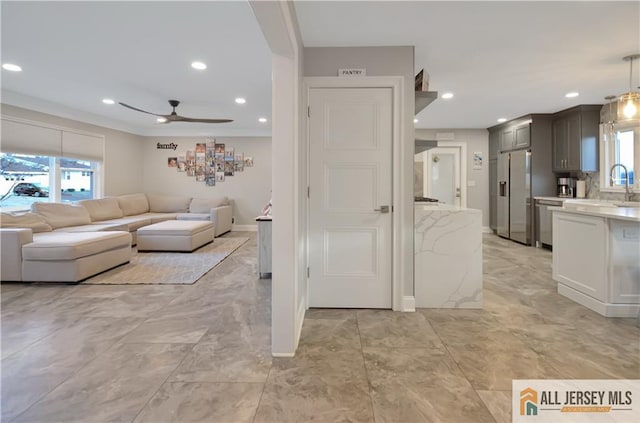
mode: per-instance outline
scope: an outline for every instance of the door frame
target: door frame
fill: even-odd
[[[460,188],[461,200],[460,207],[465,208],[467,207],[467,146],[466,142],[456,141],[449,141],[437,140],[437,147],[459,148],[460,152]]]
[[[397,311],[415,311],[414,292],[407,293],[412,299],[404,298],[402,281],[410,277],[413,281],[413,268],[406,270],[402,264],[402,257],[407,254],[413,255],[413,240],[406,241],[402,236],[404,228],[410,227],[413,234],[413,222],[403,218],[405,214],[407,198],[403,191],[402,160],[406,153],[403,141],[405,132],[403,122],[405,97],[404,92],[404,79],[400,76],[381,76],[377,77],[305,77],[303,81],[303,104],[309,107],[309,95],[311,89],[333,88],[392,88],[392,200],[392,235],[391,258],[392,310]],[[308,187],[310,182],[309,167],[310,135],[307,115],[303,120],[307,158],[307,167],[306,183]],[[307,255],[309,250],[309,225],[307,225]],[[307,222],[309,218],[309,198],[307,198]],[[309,303],[309,290],[307,285],[307,308]],[[413,195],[413,183],[411,179],[411,195]],[[410,158],[413,162],[413,151]],[[307,284],[310,282],[307,276]]]
[[[459,207],[462,207],[462,196],[463,198],[462,189],[462,162],[461,158],[462,152],[460,148],[451,146],[438,146],[433,149],[430,149],[424,152],[426,158],[430,158],[436,149],[444,149],[451,150],[450,153],[457,157],[457,163],[454,165],[459,168],[456,176],[458,180],[458,186],[460,190],[459,203],[461,204],[453,204]],[[432,192],[433,186],[431,171],[433,165],[429,160],[425,160],[423,166],[423,171],[424,175],[427,175],[424,180],[423,187],[423,196],[435,198]]]

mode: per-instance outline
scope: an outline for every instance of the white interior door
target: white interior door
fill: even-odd
[[[434,198],[445,204],[461,206],[461,194],[460,153],[460,149],[456,147],[439,147],[425,151],[426,158],[424,162],[425,170],[424,181],[425,179],[425,197]]]
[[[339,88],[335,89],[317,88],[309,91],[310,116],[309,121],[310,186],[309,239],[309,306],[316,307],[361,308],[391,308],[392,302],[391,275],[392,245],[392,88]]]

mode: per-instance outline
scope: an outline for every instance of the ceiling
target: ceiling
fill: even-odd
[[[17,73],[2,71],[2,102],[47,112],[145,135],[270,135],[271,93],[271,53],[248,2],[14,2],[2,1],[2,62],[18,63],[24,70]],[[182,101],[176,112],[189,117],[234,119],[234,123],[216,124],[172,123],[158,124],[155,117],[130,110],[116,104],[109,106],[100,102],[105,97],[160,114],[168,114],[171,110],[167,100],[174,99]],[[194,60],[205,62],[208,67],[203,72],[190,68]],[[246,104],[240,106],[233,101],[237,97],[246,97]],[[261,115],[270,119],[266,124],[257,122]]]
[[[271,91],[271,54],[247,1],[164,2],[2,2],[2,61],[21,64],[23,73],[2,72],[2,102],[145,135],[189,136],[270,135]],[[415,72],[423,68],[430,74],[430,90],[455,93],[453,100],[438,99],[418,115],[417,128],[484,128],[496,124],[497,117],[512,118],[532,112],[553,112],[579,104],[603,103],[606,95],[627,91],[629,66],[621,57],[640,51],[640,2],[428,2],[373,2],[295,1],[304,46],[348,46],[415,45]],[[168,99],[181,100],[177,113],[191,117],[235,119],[230,124],[157,124],[153,116],[138,113],[117,105],[107,106],[100,101],[106,97],[157,113],[169,113]],[[196,71],[189,66],[195,59],[207,63],[206,71]],[[563,96],[573,90],[581,95],[571,100]],[[238,96],[248,99],[244,106],[233,103]],[[261,115],[270,119],[266,124],[257,122]],[[634,85],[638,84],[640,72],[635,72]]]

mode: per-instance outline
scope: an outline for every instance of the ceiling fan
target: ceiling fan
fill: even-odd
[[[161,123],[182,122],[205,123],[224,123],[233,122],[233,119],[217,119],[195,118],[191,118],[178,115],[175,110],[180,103],[178,100],[168,100],[169,103],[174,110],[169,114],[158,114],[146,111],[129,105],[121,102],[119,102],[120,105],[133,110],[144,113],[160,117],[166,119],[163,121],[158,120]]]

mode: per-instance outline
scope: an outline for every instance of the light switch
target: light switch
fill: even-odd
[[[468,180],[468,186],[471,187],[475,187],[476,185],[476,181],[474,180]]]

